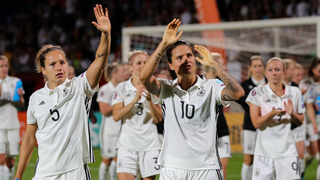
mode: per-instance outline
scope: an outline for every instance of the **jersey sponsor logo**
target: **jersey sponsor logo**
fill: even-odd
[[[197,92],[197,96],[201,97],[205,95],[206,92],[203,87],[198,89],[200,90]]]
[[[116,99],[117,98],[117,94],[116,90],[113,94],[113,99]]]
[[[253,89],[251,93],[253,97],[254,96],[256,95],[256,91],[254,90]]]
[[[40,101],[42,102],[38,105],[41,106],[39,105],[44,105],[46,103],[44,101]]]

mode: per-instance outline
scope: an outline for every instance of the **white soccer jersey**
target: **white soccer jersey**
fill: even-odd
[[[271,122],[266,126],[257,129],[256,147],[255,148],[254,155],[257,155],[270,158],[281,158],[294,156],[298,156],[293,136],[291,129],[291,125],[290,121],[285,121],[291,119],[290,114],[286,114],[281,117],[276,115]],[[294,113],[305,113],[305,107],[303,103],[302,96],[300,91],[297,87],[289,86],[285,85],[285,94],[280,97],[275,94],[270,88],[269,83],[260,87],[255,87],[249,94],[246,100],[247,103],[253,103],[261,108],[261,116],[264,116],[270,112],[271,112],[273,107],[280,109],[285,110],[284,106],[284,102],[288,103],[288,99],[292,100],[294,111]]]
[[[305,103],[310,103],[314,105],[314,106],[316,105],[320,106],[320,83],[316,82],[315,82],[313,78],[309,77],[310,78],[303,79],[300,84],[301,87],[307,87],[308,89],[308,91],[303,95]],[[319,127],[320,125],[320,111],[318,111],[315,109],[316,120],[318,125]],[[312,123],[311,122],[306,112],[306,119],[308,123]]]
[[[160,146],[157,129],[150,112],[149,105],[144,96],[141,96],[141,98],[121,121],[121,128],[119,137],[117,147],[118,148],[135,151],[142,151],[159,150]],[[119,103],[123,102],[125,106],[131,102],[132,102],[135,97],[137,90],[132,83],[130,79],[124,82],[118,84],[115,90],[112,103],[113,105]]]
[[[106,133],[103,133],[111,136],[118,136],[120,129],[121,125],[121,121],[115,122],[117,121],[114,121],[112,114],[108,116],[102,116],[103,118],[100,131]],[[111,82],[111,81],[101,87],[98,93],[97,100],[97,102],[102,102],[107,104],[110,106],[112,106],[112,99],[115,88]]]
[[[164,138],[162,148],[159,159],[159,164],[165,167],[187,170],[221,169],[221,167],[217,147],[217,119],[216,108],[220,105],[228,106],[230,103],[221,101],[221,92],[225,86],[220,80],[216,79],[203,80],[197,75],[197,82],[186,91],[181,88],[177,80],[171,81],[172,80],[159,79],[161,86],[159,97],[159,99],[154,95],[152,95],[153,102],[162,105],[164,124]]]
[[[35,175],[37,177],[47,176],[64,173],[76,169],[86,163],[94,162],[94,158],[92,148],[88,120],[88,116],[90,108],[90,99],[98,89],[98,85],[93,91],[86,77],[86,72],[78,77],[71,80],[67,79],[53,90],[48,88],[48,83],[46,83],[45,87],[35,92],[31,95],[27,112],[27,124],[37,124],[38,128],[36,132],[36,138],[38,142],[38,158]]]
[[[19,129],[20,125],[17,113],[18,113],[16,107],[11,103],[7,101],[13,101],[13,99],[18,81],[20,81],[18,78],[14,77],[7,76],[4,80],[0,79],[1,89],[2,87],[2,93],[0,99],[0,129]]]

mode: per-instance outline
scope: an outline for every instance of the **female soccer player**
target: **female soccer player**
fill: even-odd
[[[48,80],[43,88],[35,92],[30,98],[27,114],[27,127],[22,144],[18,167],[15,178],[21,179],[24,171],[29,161],[36,143],[38,141],[38,159],[33,180],[59,179],[60,180],[91,179],[87,164],[95,161],[93,153],[88,124],[88,116],[90,104],[90,99],[98,89],[98,85],[109,55],[110,49],[110,33],[111,27],[106,8],[105,13],[101,5],[96,5],[94,11],[97,22],[91,22],[95,27],[102,32],[99,46],[96,55],[95,60],[85,72],[77,78],[68,79],[68,63],[65,53],[59,46],[47,45],[43,46],[37,53],[36,63],[37,71],[42,73]]]
[[[306,118],[307,122],[307,131],[308,137],[309,135],[308,141],[310,141],[310,145],[307,147],[308,153],[312,156],[310,157],[306,156],[306,166],[311,163],[312,160],[315,155],[319,152],[320,146],[320,110],[319,106],[320,94],[320,59],[316,57],[312,60],[312,61],[310,66],[308,70],[308,78],[303,79],[298,86],[302,89],[308,89],[304,96],[306,103],[307,114]],[[317,174],[317,179],[320,179],[320,161],[318,161]]]
[[[100,129],[100,142],[102,161],[99,168],[99,180],[108,180],[108,172],[110,175],[110,180],[117,180],[116,163],[117,162],[116,155],[117,155],[116,146],[117,140],[121,125],[120,122],[115,122],[112,115],[113,108],[112,105],[112,96],[116,86],[121,82],[125,81],[126,75],[126,71],[124,65],[116,63],[107,65],[104,71],[104,79],[109,82],[102,86],[98,92],[97,101],[99,104],[99,108],[102,115],[103,119]]]
[[[20,125],[18,117],[18,113],[15,106],[22,107],[24,106],[24,101],[22,85],[21,80],[15,77],[8,76],[9,65],[7,57],[1,54],[0,59],[0,179],[7,180],[12,180],[13,176],[15,156],[19,154],[20,132],[19,134]]]
[[[195,49],[202,55],[203,59],[194,56],[192,46],[187,42],[179,40],[183,33],[176,34],[181,23],[179,19],[175,19],[169,23],[165,31],[161,42],[156,50],[150,57],[140,73],[140,78],[148,91],[152,93],[152,97],[154,102],[162,105],[163,109],[165,131],[163,144],[159,159],[159,164],[163,167],[160,176],[160,180],[182,179],[191,180],[224,179],[221,170],[221,165],[217,151],[216,107],[222,104],[227,107],[229,101],[237,100],[244,95],[244,91],[236,80],[229,74],[221,68],[211,55],[209,50],[202,46],[195,45]],[[157,79],[153,74],[156,69],[161,58],[166,51],[170,69],[175,71],[178,78],[172,81],[161,79]],[[225,85],[219,80],[203,80],[195,74],[196,70],[196,59],[203,65],[213,68],[218,76],[225,84]]]
[[[220,159],[222,165],[223,173],[224,178],[227,179],[227,170],[229,158],[231,158],[231,150],[229,132],[225,116],[224,117],[223,106],[221,105],[217,108],[219,113],[218,118],[217,125],[218,145],[218,151]],[[207,67],[204,67],[205,71],[205,75],[201,78],[205,79],[219,79],[216,74],[214,70],[209,67],[205,66]],[[218,62],[218,63],[226,72],[227,68],[224,64],[224,61],[220,53],[216,53],[212,52],[211,54],[214,60]]]
[[[241,85],[245,91],[245,96],[241,98],[237,102],[241,105],[245,112],[244,121],[243,125],[242,142],[244,157],[244,161],[242,165],[241,174],[241,178],[242,180],[246,180],[251,179],[252,171],[253,157],[255,145],[256,130],[252,123],[250,116],[250,112],[248,104],[245,101],[250,91],[255,87],[264,85],[266,83],[266,79],[264,75],[264,64],[262,58],[259,56],[255,55],[250,57],[249,76],[249,78],[241,83]]]
[[[288,86],[282,81],[285,75],[285,65],[282,59],[275,57],[268,60],[266,67],[266,77],[268,81],[268,84],[259,87],[255,87],[249,94],[246,100],[250,107],[250,115],[254,126],[257,130],[257,135],[254,156],[252,180],[272,179],[281,180],[285,179],[296,180],[300,179],[298,156],[293,136],[291,130],[291,122],[301,126],[304,116],[303,114],[305,110],[300,90],[296,87]]]
[[[117,169],[119,180],[133,180],[139,171],[139,173],[144,180],[154,180],[156,176],[160,171],[160,166],[156,164],[159,153],[161,147],[159,142],[156,124],[162,120],[161,106],[154,104],[151,100],[150,93],[146,92],[139,78],[139,75],[141,70],[148,58],[147,52],[141,51],[132,51],[129,55],[129,67],[132,72],[132,77],[127,81],[121,83],[116,87],[114,96],[113,97],[113,117],[115,121],[121,120],[121,129],[117,145],[118,152]]]

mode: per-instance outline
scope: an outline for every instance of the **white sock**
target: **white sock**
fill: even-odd
[[[5,165],[0,165],[0,179],[4,179],[4,173]]]
[[[301,176],[301,173],[305,172],[304,171],[304,167],[305,169],[304,164],[304,159],[299,159],[301,158],[298,159],[300,170],[299,169],[300,173]]]
[[[117,175],[117,163],[116,162],[112,160],[110,165],[109,168],[110,180],[117,180],[118,176]]]
[[[318,161],[317,174],[316,179],[319,180],[320,178],[320,163]]]
[[[109,179],[107,178],[108,172],[109,165],[108,167],[105,163],[101,162],[99,169],[99,180],[105,180]]]
[[[9,169],[6,165],[4,168],[4,180],[12,180],[13,178],[14,167],[13,167]]]
[[[241,175],[241,180],[249,180],[251,179],[252,171],[252,166],[253,165],[249,166],[244,163],[242,164]]]

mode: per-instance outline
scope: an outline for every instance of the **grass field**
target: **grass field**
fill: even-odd
[[[240,153],[233,153],[231,159],[229,160],[227,178],[229,180],[241,180],[241,168],[243,159],[243,155]],[[92,180],[99,180],[98,176],[99,166],[101,162],[100,149],[94,149],[94,153],[96,158],[96,162],[94,163],[89,164],[90,172],[91,172]],[[29,180],[33,177],[35,164],[37,157],[37,149],[36,147],[33,154],[29,164],[27,167],[25,172],[23,176],[23,180]],[[315,180],[316,176],[317,162],[314,160],[310,166],[308,168],[306,172],[305,180]],[[18,159],[17,157],[16,166],[17,166]]]

